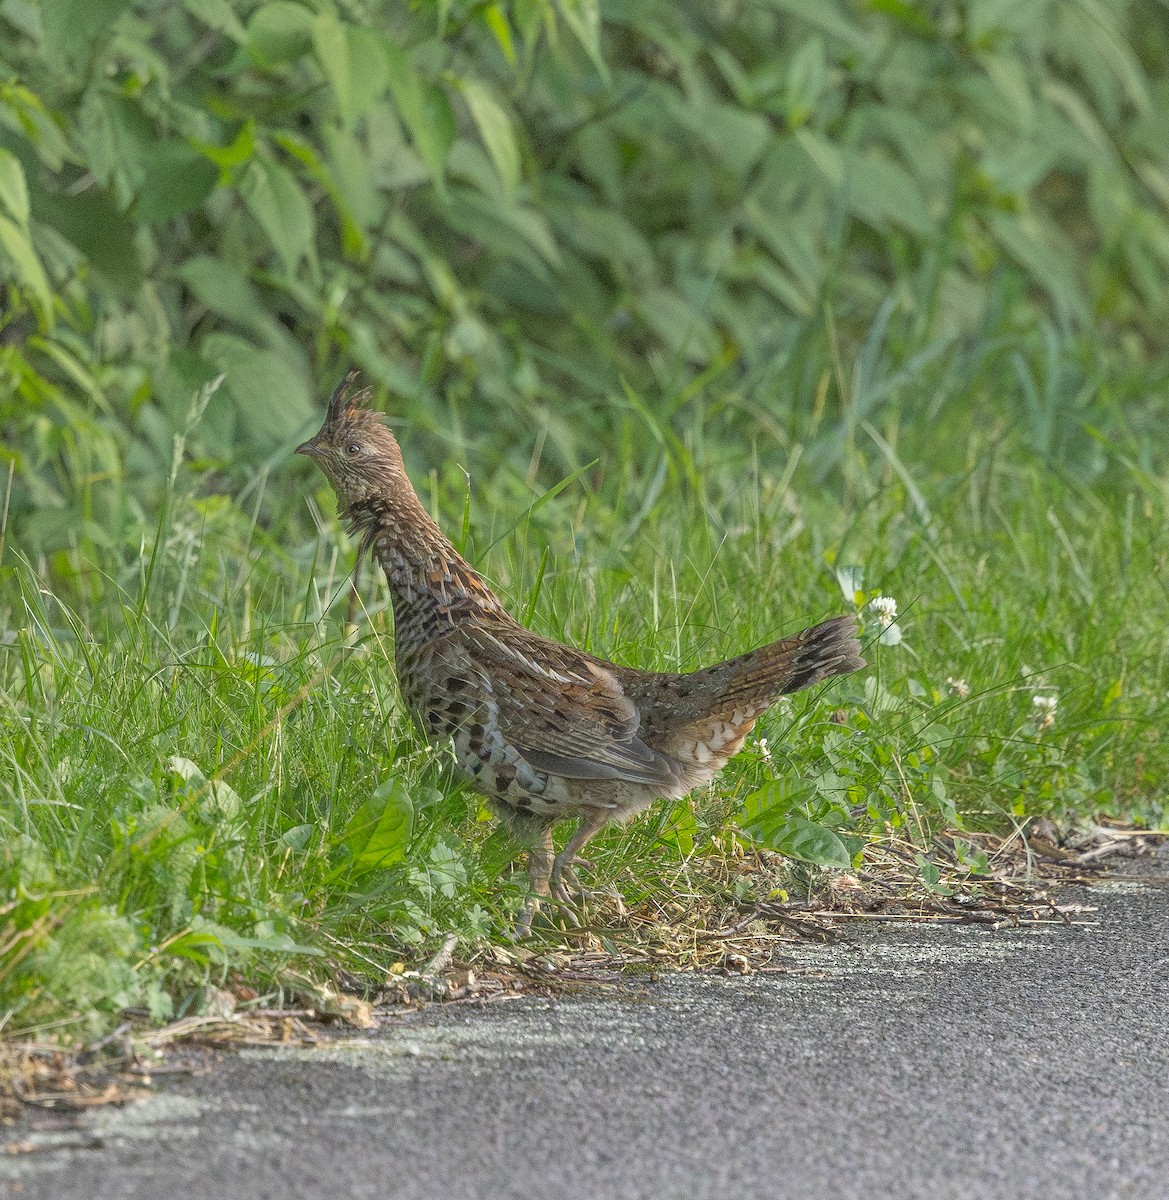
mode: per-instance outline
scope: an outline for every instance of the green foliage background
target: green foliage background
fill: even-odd
[[[734,437],[796,435],[818,407],[848,402],[824,376],[827,342],[845,353],[875,324],[895,363],[1049,313],[1051,328],[1097,355],[1161,361],[1169,305],[1169,17],[1161,4],[1118,1],[729,0],[716,4],[575,0],[417,4],[223,0],[138,4],[125,0],[4,0],[0,5],[0,271],[8,282],[0,332],[0,403],[5,455],[16,467],[10,522],[28,552],[55,554],[57,571],[81,570],[88,544],[138,547],[170,471],[173,444],[197,387],[223,372],[227,382],[188,441],[194,470],[214,480],[268,469],[312,423],[317,398],[351,361],[388,389],[432,461],[473,450],[476,465],[526,467],[538,441],[543,477],[554,481],[615,444],[613,415],[636,393],[662,424],[703,389],[718,389]]]

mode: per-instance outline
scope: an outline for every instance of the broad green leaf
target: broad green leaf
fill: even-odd
[[[8,150],[0,148],[0,205],[22,227],[27,225],[30,212],[28,191],[22,166],[18,158]]]
[[[245,326],[262,310],[260,299],[238,263],[204,255],[189,258],[178,267],[176,273],[202,304],[218,314]]]
[[[308,823],[295,826],[285,831],[281,836],[281,840],[295,851],[299,852],[304,850],[316,827],[314,824]]]
[[[239,189],[249,209],[282,259],[288,272],[292,273],[303,259],[312,253],[315,228],[312,209],[298,182],[283,166],[267,158],[255,158],[240,180]]]
[[[708,318],[675,290],[664,287],[650,288],[638,298],[638,311],[646,324],[674,354],[692,363],[706,363],[717,353],[719,342],[718,334]]]
[[[138,215],[149,223],[162,224],[178,216],[197,209],[215,188],[219,175],[216,165],[185,142],[171,141],[157,144],[146,160],[145,175],[138,197]]]
[[[347,822],[340,839],[351,855],[345,869],[354,874],[361,874],[389,866],[404,859],[411,835],[413,822],[413,805],[409,794],[400,780],[392,778],[383,783]]]
[[[851,209],[879,229],[887,222],[924,237],[932,236],[935,228],[925,196],[915,182],[901,166],[876,154],[851,153],[846,156],[848,180],[847,198]]]
[[[771,780],[745,798],[738,816],[739,825],[755,841],[770,846],[780,831],[786,828],[789,815],[794,807],[807,801],[816,793],[813,784],[785,778]]]
[[[786,81],[786,112],[789,128],[795,129],[807,124],[828,84],[829,72],[823,42],[820,37],[811,37],[802,44],[793,57]]]
[[[1007,253],[1029,273],[1037,285],[1046,290],[1062,312],[1073,319],[1084,321],[1090,319],[1084,293],[1077,278],[1073,259],[1069,253],[1058,251],[1046,238],[1055,235],[1054,229],[1050,234],[1033,218],[1027,220],[1006,212],[988,212],[986,222]]]
[[[293,61],[312,49],[315,15],[313,10],[289,0],[274,0],[253,12],[247,26],[248,50],[261,65],[274,66]]]
[[[462,80],[459,85],[484,144],[507,191],[512,194],[518,186],[520,177],[520,155],[511,119],[486,85],[472,80]]]
[[[157,139],[153,124],[139,105],[127,96],[94,89],[87,94],[79,109],[77,127],[80,141],[87,157],[88,166],[96,179],[122,207],[127,207],[141,185],[145,174],[145,162]]]
[[[90,44],[102,34],[109,32],[120,14],[130,6],[130,0],[43,0],[41,7],[41,22],[46,53],[51,61],[77,62],[84,57]]]
[[[34,184],[32,188],[32,209],[37,220],[50,226],[85,254],[91,266],[97,269],[106,281],[125,294],[135,293],[140,285],[141,277],[132,221],[119,211],[104,192],[94,188],[74,196],[45,193]]]
[[[786,823],[767,843],[771,849],[790,857],[824,867],[846,869],[851,866],[852,857],[840,836],[832,830],[812,822],[803,817],[792,814]]]
[[[39,97],[27,88],[14,81],[0,82],[0,106],[7,110],[7,120],[20,129],[24,136],[34,148],[39,159],[54,172],[60,170],[63,162],[70,152],[65,135]],[[26,172],[30,169],[30,164],[25,163]]]
[[[333,12],[324,12],[315,19],[312,30],[313,41],[317,56],[336,96],[343,123],[350,128],[358,117],[364,114],[386,88],[389,71],[382,40],[370,30],[358,28],[341,21]]]
[[[361,230],[369,229],[378,218],[383,208],[375,183],[368,153],[351,133],[337,128],[327,128],[321,132],[328,154],[327,174],[347,217]]]
[[[771,138],[771,130],[765,118],[734,105],[714,101],[698,102],[677,92],[670,91],[663,94],[672,116],[704,142],[711,152],[720,159],[737,175],[744,175],[762,159]]]
[[[426,166],[440,194],[445,192],[444,176],[446,161],[455,137],[455,123],[449,100],[440,86],[423,83],[407,52],[387,40],[386,51],[389,73],[389,86],[399,113],[414,145]]]
[[[30,290],[43,324],[47,326],[52,325],[54,320],[52,295],[48,280],[40,260],[32,244],[28,231],[6,217],[0,216],[0,243],[15,267],[17,281]]]

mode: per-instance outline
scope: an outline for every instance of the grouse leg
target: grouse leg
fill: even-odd
[[[568,843],[555,859],[550,874],[550,890],[553,898],[563,904],[571,904],[573,891],[581,895],[583,891],[573,868],[578,865],[588,867],[590,863],[579,858],[578,853],[595,834],[612,818],[613,812],[607,808],[594,808],[585,812]]]

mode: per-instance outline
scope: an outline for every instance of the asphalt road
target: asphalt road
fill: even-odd
[[[92,1114],[100,1148],[47,1150],[0,1160],[0,1190],[26,1197],[272,1197],[280,1200],[566,1198],[850,1197],[1060,1198],[1169,1197],[1169,890],[1163,882],[1079,893],[1098,908],[1095,927],[998,931],[955,926],[866,929],[843,946],[795,948],[784,959],[805,972],[722,979],[674,976],[634,996],[437,1007],[356,1044],[286,1054],[231,1056],[211,1074],[181,1082],[141,1106]]]

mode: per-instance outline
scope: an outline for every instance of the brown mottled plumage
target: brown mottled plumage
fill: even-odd
[[[343,513],[385,570],[394,605],[396,666],[403,698],[430,738],[451,737],[460,769],[530,845],[529,866],[533,895],[568,900],[578,853],[603,824],[628,817],[660,797],[677,798],[711,779],[740,748],[759,715],[780,696],[864,666],[853,617],[838,617],[749,653],[689,674],[657,673],[618,666],[524,629],[507,613],[480,575],[463,560],[423,507],[405,473],[399,445],[378,414],[367,410],[368,392],[348,395],[357,373],[351,372],[333,394],[322,430],[296,450],[314,458],[336,491]],[[562,853],[554,855],[551,826],[565,817],[579,817],[578,827]],[[520,925],[525,932],[535,900]]]

